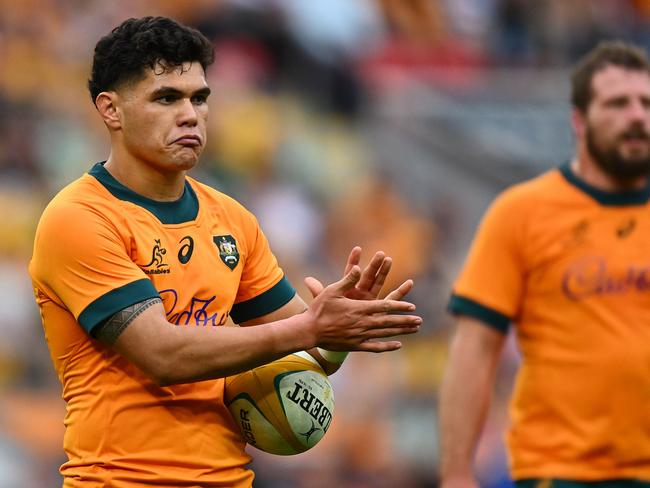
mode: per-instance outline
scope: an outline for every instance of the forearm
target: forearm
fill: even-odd
[[[472,323],[468,318],[465,323],[460,324],[451,345],[448,362],[440,392],[439,412],[441,457],[440,466],[442,481],[453,479],[473,478],[473,459],[483,426],[488,408],[503,340],[501,334],[489,329],[484,324]]]
[[[167,358],[168,364],[183,365],[174,367],[167,384],[191,382],[210,378],[227,376],[252,369],[297,351],[307,351],[320,365],[326,374],[330,375],[338,371],[343,361],[331,361],[323,357],[321,349],[315,347],[307,348],[305,344],[310,343],[300,316],[294,316],[270,323],[246,327],[218,327],[210,333],[210,329],[202,328],[192,328],[192,330],[207,331],[198,333],[198,337],[182,329],[177,337],[159,353],[162,358]],[[215,354],[215,347],[222,351]],[[172,345],[178,341],[177,346]]]
[[[116,347],[117,351],[125,355],[158,383],[164,385],[191,382],[227,376],[241,372],[272,361],[292,352],[307,349],[314,346],[315,339],[303,315],[297,315],[265,324],[244,327],[193,327],[177,326],[166,322],[162,324],[151,321],[141,321],[137,327],[130,327],[125,331]],[[156,340],[148,345],[146,354],[133,354],[129,352],[134,350],[133,343],[140,342],[142,335],[152,335],[147,327],[155,328]]]
[[[124,356],[160,384],[175,384],[228,376],[272,361],[292,352],[312,349],[317,346],[335,351],[358,351],[381,352],[398,349],[401,345],[398,341],[385,341],[380,339],[418,332],[422,318],[408,314],[416,309],[412,303],[395,300],[376,300],[364,301],[347,299],[342,294],[359,280],[359,269],[354,267],[343,279],[329,286],[315,298],[305,312],[304,303],[298,296],[276,311],[245,323],[246,327],[194,327],[176,326],[167,322],[164,309],[160,300],[146,300],[127,307],[110,318],[95,334],[100,340]]]
[[[441,390],[439,408],[441,463],[440,469],[442,478],[458,475],[471,475],[474,455],[489,404],[491,382],[484,370],[473,368],[467,363],[469,372],[462,368],[453,369],[445,376]]]

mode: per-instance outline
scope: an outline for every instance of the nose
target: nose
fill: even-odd
[[[177,118],[177,122],[178,126],[195,126],[198,122],[199,114],[198,116],[197,109],[190,99],[183,99],[181,104],[179,104],[179,110]]]
[[[643,122],[647,124],[650,122],[650,108],[641,100],[636,99],[630,104],[629,111],[629,115],[631,119],[635,122]]]

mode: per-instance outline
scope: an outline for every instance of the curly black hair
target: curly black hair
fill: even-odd
[[[212,63],[214,58],[213,47],[208,39],[196,29],[182,25],[170,18],[149,16],[137,19],[132,18],[125,21],[99,40],[95,47],[91,77],[88,82],[91,99],[95,101],[99,93],[115,89],[126,82],[137,81],[144,78],[147,68],[156,69],[160,66],[170,70],[181,66],[184,62],[193,61],[199,62],[204,70]]]

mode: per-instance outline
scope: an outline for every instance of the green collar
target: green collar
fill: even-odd
[[[190,184],[186,180],[183,194],[178,200],[169,202],[164,202],[153,200],[136,193],[123,185],[112,176],[104,167],[105,161],[95,164],[88,173],[97,179],[112,195],[121,200],[128,201],[144,208],[155,215],[162,224],[178,224],[190,221],[195,220],[198,213],[198,199]]]
[[[650,180],[644,189],[615,192],[610,192],[599,189],[587,183],[574,174],[570,167],[569,162],[559,167],[561,173],[568,182],[590,196],[603,206],[617,206],[640,205],[646,204],[650,198]]]

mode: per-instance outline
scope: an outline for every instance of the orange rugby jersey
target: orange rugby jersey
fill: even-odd
[[[452,313],[473,316],[505,332],[512,321],[522,356],[510,407],[511,423],[507,437],[512,472],[514,479],[550,477],[589,480],[616,478],[650,479],[650,208],[648,202],[650,189],[621,193],[606,193],[588,185],[574,175],[567,165],[505,191],[497,198],[484,217],[448,304]]]
[[[91,171],[61,191],[46,208],[38,225],[30,271],[53,363],[63,387],[63,397],[67,405],[64,447],[70,460],[61,467],[65,487],[131,487],[146,483],[169,487],[249,487],[254,474],[244,466],[251,460],[244,450],[245,444],[223,403],[223,379],[160,388],[124,358],[91,337],[93,328],[121,309],[148,298],[161,296],[168,320],[180,327],[210,327],[223,325],[230,316],[237,323],[272,312],[287,303],[296,293],[284,276],[254,216],[234,200],[187,177],[183,196],[175,202],[156,202],[136,194],[117,182],[99,162]]]

